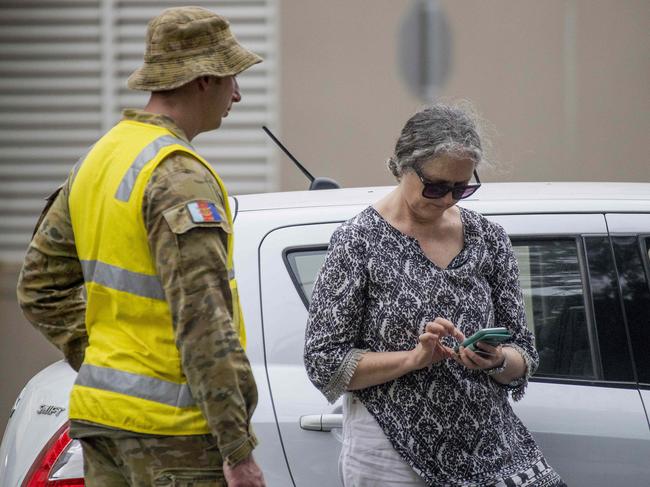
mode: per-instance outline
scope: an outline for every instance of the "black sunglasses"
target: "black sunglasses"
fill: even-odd
[[[422,196],[429,199],[436,199],[444,197],[447,193],[451,192],[453,200],[458,200],[466,198],[472,195],[479,189],[481,185],[478,173],[474,170],[473,174],[478,184],[466,185],[450,186],[446,184],[432,182],[424,178],[419,167],[413,167],[414,171],[421,181],[423,185]]]

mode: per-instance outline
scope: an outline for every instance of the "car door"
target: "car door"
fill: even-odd
[[[637,213],[639,214],[610,214],[606,215],[609,230],[616,261],[616,265],[624,308],[624,313],[630,339],[631,347],[640,394],[644,403],[646,414],[650,414],[650,353],[648,353],[648,344],[650,344],[650,214]]]
[[[324,487],[340,486],[338,474],[338,459],[341,443],[341,403],[330,405],[321,393],[310,382],[305,371],[303,356],[305,329],[307,318],[306,302],[325,254],[330,237],[339,223],[330,224],[300,225],[276,229],[266,236],[260,246],[260,277],[263,331],[265,346],[267,373],[282,444],[295,486]],[[334,419],[335,425],[328,424],[329,419]]]
[[[529,325],[536,335],[540,359],[538,372],[529,385],[526,397],[514,407],[535,436],[550,462],[558,469],[569,485],[605,486],[624,479],[630,485],[637,485],[650,455],[650,434],[645,413],[637,388],[616,289],[616,273],[604,215],[499,215],[489,217],[503,225],[511,236],[520,265],[522,286]],[[309,382],[302,364],[302,350],[308,303],[314,279],[326,252],[327,240],[337,224],[282,228],[271,233],[260,247],[262,300],[269,380],[284,447],[296,485],[337,485],[336,465],[340,444],[340,405],[329,405]],[[293,287],[294,292],[277,293],[264,291],[272,288],[286,290]]]
[[[618,280],[604,215],[600,214],[578,215],[509,215],[492,217],[508,230],[519,262],[521,282],[529,328],[535,333],[540,364],[523,400],[514,406],[517,413],[533,433],[549,462],[557,469],[568,485],[610,486],[619,483],[623,485],[644,485],[647,480],[647,460],[650,456],[650,433],[643,405],[637,387],[618,290]]]

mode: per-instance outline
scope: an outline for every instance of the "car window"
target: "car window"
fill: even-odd
[[[314,284],[327,252],[327,246],[320,246],[316,247],[305,247],[293,249],[287,249],[285,252],[285,259],[295,286],[307,308],[309,307]]]
[[[645,384],[650,384],[650,354],[648,354],[647,347],[650,342],[650,288],[648,282],[647,269],[650,269],[648,265],[648,251],[650,238],[640,239],[635,236],[616,236],[612,239],[623,300],[626,320],[636,367],[638,382]]]
[[[614,259],[614,254],[610,238],[605,235],[584,236],[584,245],[593,310],[593,321],[597,330],[600,374],[604,380],[614,382],[621,382],[630,383],[635,381],[634,372],[620,294],[620,284]]]
[[[513,246],[520,266],[520,281],[525,304],[528,327],[534,332],[540,359],[537,375],[568,378],[591,379],[596,378],[594,356],[594,341],[586,318],[583,285],[580,269],[577,244],[575,239],[533,241],[527,240],[514,241]]]
[[[540,357],[540,365],[536,375],[567,378],[596,379],[594,360],[594,343],[586,320],[582,279],[579,265],[576,239],[564,240],[514,241],[514,249],[520,266],[520,280],[525,303],[528,326],[534,332]],[[310,247],[289,249],[285,250],[285,259],[293,281],[307,308],[309,304],[315,280],[326,255],[327,247],[323,246],[318,248]]]

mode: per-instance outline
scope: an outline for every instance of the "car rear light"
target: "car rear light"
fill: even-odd
[[[69,437],[69,423],[66,422],[54,435],[43,448],[24,480],[22,487],[75,487],[84,486],[83,471],[83,459],[80,442]]]

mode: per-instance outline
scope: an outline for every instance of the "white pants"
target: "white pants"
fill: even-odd
[[[374,487],[381,486],[426,487],[425,483],[401,457],[394,449],[374,418],[368,411],[363,404],[350,393],[346,393],[343,402],[343,444],[339,461],[339,470],[342,482],[345,487]]]

